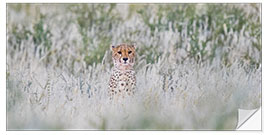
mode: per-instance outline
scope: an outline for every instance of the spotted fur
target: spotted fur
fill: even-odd
[[[109,85],[109,93],[110,99],[118,98],[120,97],[125,98],[123,97],[134,95],[135,91],[136,81],[135,72],[133,68],[135,61],[135,45],[121,44],[117,46],[111,46],[113,63],[114,63],[114,67],[111,74]]]

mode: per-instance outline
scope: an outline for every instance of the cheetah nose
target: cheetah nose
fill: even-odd
[[[129,59],[127,58],[123,58],[124,61],[127,61]]]

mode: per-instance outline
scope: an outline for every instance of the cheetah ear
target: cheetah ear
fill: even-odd
[[[110,45],[111,52],[112,51],[114,50],[116,46],[114,45]]]
[[[137,44],[133,43],[130,45],[135,49],[136,49],[136,45]]]

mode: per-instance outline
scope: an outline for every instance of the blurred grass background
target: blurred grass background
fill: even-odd
[[[212,62],[214,58],[219,57],[224,64],[229,65],[236,60],[243,62],[247,62],[252,66],[258,67],[261,62],[261,58],[252,54],[260,54],[261,50],[261,32],[260,5],[256,4],[161,4],[132,4],[128,5],[114,4],[61,4],[46,4],[42,5],[36,4],[8,4],[8,31],[9,37],[8,42],[9,47],[16,49],[20,49],[20,45],[23,40],[31,39],[36,47],[44,48],[44,53],[52,51],[51,47],[53,43],[52,38],[59,34],[65,35],[64,30],[68,27],[75,27],[77,33],[68,33],[71,34],[78,34],[79,39],[74,39],[71,43],[65,46],[74,45],[79,52],[78,54],[88,66],[94,63],[101,63],[102,59],[110,44],[120,42],[133,42],[137,43],[139,47],[137,51],[139,55],[146,55],[146,59],[147,63],[153,63],[164,53],[162,47],[158,43],[145,45],[148,43],[124,37],[130,35],[135,35],[150,32],[149,38],[158,38],[155,40],[162,40],[161,35],[153,35],[156,33],[166,31],[172,31],[180,34],[177,41],[170,46],[177,50],[184,50],[189,60]],[[237,47],[233,45],[234,36],[243,36],[239,34],[243,34],[251,43],[241,46],[243,50],[242,54],[234,59],[230,58],[230,54],[235,52]],[[135,27],[140,23],[144,28],[144,32],[142,29],[114,31],[130,20],[136,20],[137,22],[128,27]],[[58,34],[53,32],[58,24],[54,23],[60,23],[63,25]],[[51,57],[59,59],[58,64],[62,63],[60,59],[52,53],[47,59]],[[11,16],[11,13],[23,16],[18,21],[12,19],[18,19],[17,16]],[[58,48],[65,47],[64,43],[60,44],[56,41]],[[177,62],[182,62],[187,59],[178,57]],[[115,37],[114,32],[118,32],[122,37]],[[128,8],[127,11],[121,10],[122,7]],[[217,54],[218,49],[222,50],[221,54]],[[189,38],[180,37],[183,35]],[[99,32],[90,33],[97,30]],[[75,57],[73,63],[77,61]]]
[[[40,129],[64,129],[68,128],[107,129],[233,129],[235,125],[236,108],[242,107],[247,108],[256,108],[260,106],[261,92],[261,52],[262,48],[261,39],[261,4],[251,3],[253,4],[7,4],[7,59],[8,129]],[[104,116],[96,116],[99,112],[109,115],[114,116],[115,107],[109,114],[103,109],[110,105],[98,101],[106,101],[106,87],[112,63],[109,45],[124,42],[136,44],[137,60],[135,67],[137,74],[139,93],[137,99],[143,95],[142,104],[146,110],[140,109],[133,111],[135,116],[128,121],[120,121],[118,125],[113,125],[113,120]],[[173,114],[169,120],[178,119],[171,124],[161,122],[167,117],[160,117],[167,108],[168,114],[179,111],[180,116]],[[66,118],[60,117],[64,112],[57,109],[65,107],[65,116],[70,117],[70,124],[60,123]],[[212,99],[216,104],[210,107],[206,107]],[[212,109],[219,109],[218,113],[208,113]],[[16,118],[26,120],[20,123],[15,123]],[[198,114],[204,107],[208,108],[204,113]],[[152,110],[163,108],[154,115]],[[170,94],[172,100],[165,99]],[[78,120],[84,121],[83,124],[78,124]],[[151,108],[152,102],[157,108]],[[85,111],[89,113],[79,117]],[[208,121],[210,115],[215,118]],[[55,105],[50,110],[48,105]],[[144,112],[142,116],[135,113]],[[224,99],[221,104],[218,98]],[[189,122],[184,123],[178,122],[184,120]],[[224,110],[228,105],[230,109]],[[54,113],[59,114],[53,117]],[[212,87],[207,86],[212,83]]]

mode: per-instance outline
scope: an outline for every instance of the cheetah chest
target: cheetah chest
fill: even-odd
[[[115,70],[114,69],[111,77],[110,82],[109,88],[110,86],[110,90],[109,92],[111,97],[123,95],[130,95],[134,94],[135,84],[136,86],[135,72],[131,70],[127,71]]]

